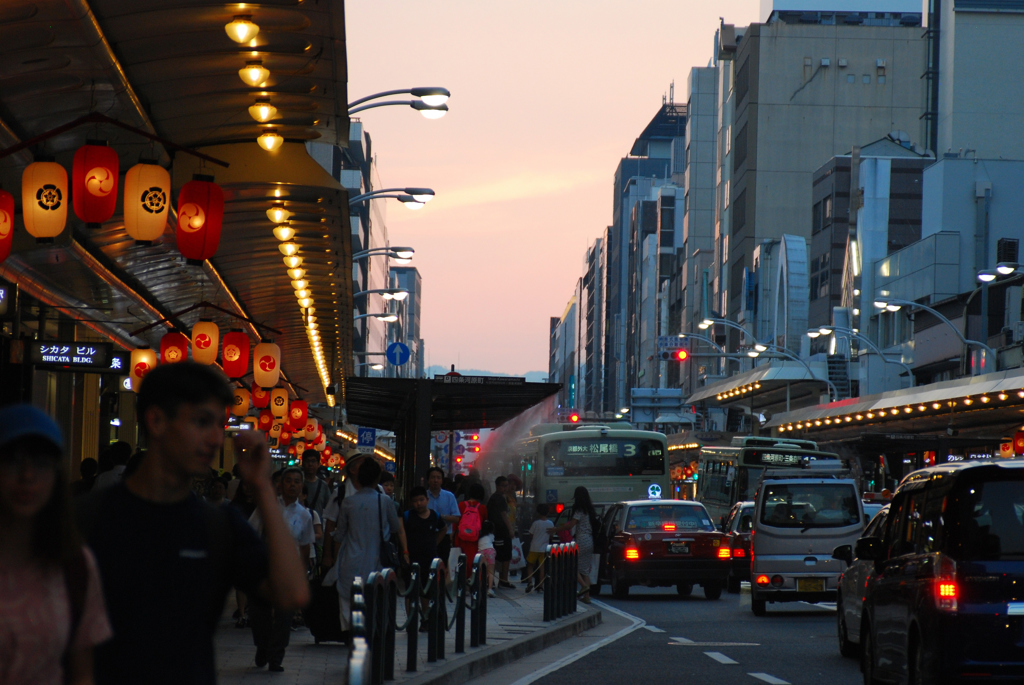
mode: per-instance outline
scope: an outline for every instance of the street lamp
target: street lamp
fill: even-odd
[[[420,209],[428,202],[434,198],[435,194],[433,190],[428,188],[408,187],[410,188],[392,188],[376,190],[358,195],[349,199],[349,206],[372,199],[397,199],[411,209]]]
[[[358,292],[353,295],[354,298],[370,294],[380,294],[386,300],[404,301],[409,296],[409,291],[402,289],[371,289]]]
[[[852,329],[840,326],[823,326],[817,329],[811,329],[807,331],[806,335],[811,338],[815,338],[829,335],[833,332],[851,337],[863,343],[873,352],[882,358],[883,362],[897,364],[903,367],[910,379],[911,387],[915,387],[915,378],[912,370],[910,366],[900,360],[889,359],[870,339],[857,332]]]
[[[378,313],[357,314],[353,319],[353,321],[365,318],[373,317],[380,321],[387,323],[390,323],[398,321],[399,315],[387,312],[376,312]]]
[[[951,321],[935,309],[917,302],[896,298],[879,298],[874,302],[874,306],[879,309],[883,309],[892,312],[899,311],[903,306],[912,307],[916,307],[929,312],[953,330],[964,346],[976,346],[982,348],[986,353],[990,355],[994,362],[997,360],[997,355],[994,349],[982,342],[974,340],[967,339]]]
[[[385,368],[384,364],[377,362],[361,362],[354,365],[356,369],[357,368],[367,366],[372,370],[381,370]]]
[[[354,261],[375,256],[385,256],[395,260],[399,264],[408,264],[411,260],[415,252],[413,248],[409,247],[382,247],[380,248],[372,248],[358,252],[353,254],[352,259]]]
[[[437,119],[443,117],[448,110],[446,103],[450,96],[450,91],[440,87],[419,87],[415,88],[384,91],[364,97],[349,103],[347,112],[350,116],[361,111],[373,108],[387,106],[408,106],[418,111],[425,117],[429,119]],[[362,104],[376,99],[390,96],[410,94],[419,99],[413,100],[392,100],[368,104]]]

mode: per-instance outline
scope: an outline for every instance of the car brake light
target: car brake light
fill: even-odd
[[[676,531],[677,527],[675,523],[668,522],[663,524],[663,530],[666,531]]]
[[[731,555],[731,550],[727,547],[720,547],[718,551],[718,559],[729,559]]]
[[[760,575],[756,577],[755,583],[758,585],[768,585],[770,582],[770,578],[766,575]]]
[[[737,557],[745,557],[746,553],[744,549],[742,548],[737,548],[732,550],[732,556]]]
[[[951,612],[957,612],[959,589],[956,580],[956,566],[953,560],[940,554],[938,560],[936,576],[934,583],[935,605],[940,611]]]
[[[628,560],[638,560],[640,556],[638,549],[634,548],[626,548],[625,553],[625,558]]]

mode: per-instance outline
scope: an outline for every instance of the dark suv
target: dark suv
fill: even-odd
[[[951,680],[996,679],[1019,682],[1024,678],[1024,460],[950,463],[917,471],[907,477],[897,492],[881,535],[861,538],[856,545],[857,558],[875,562],[875,571],[866,587],[861,628],[862,664],[865,683],[892,681],[915,683],[943,683]]]

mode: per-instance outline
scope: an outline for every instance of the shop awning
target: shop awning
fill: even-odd
[[[817,402],[821,392],[827,386],[822,379],[828,371],[823,363],[811,362],[810,366],[818,377],[810,374],[801,363],[783,360],[774,360],[747,372],[735,375],[699,390],[687,399],[687,403],[703,402],[709,405],[726,406],[734,404],[757,410],[781,407],[785,409],[788,397],[790,406]]]

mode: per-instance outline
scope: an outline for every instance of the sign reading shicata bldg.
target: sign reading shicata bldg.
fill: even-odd
[[[32,364],[78,370],[101,372],[110,370],[116,372],[122,369],[112,369],[112,361],[124,363],[120,356],[114,357],[111,343],[63,341],[35,341],[30,343],[30,357]]]

